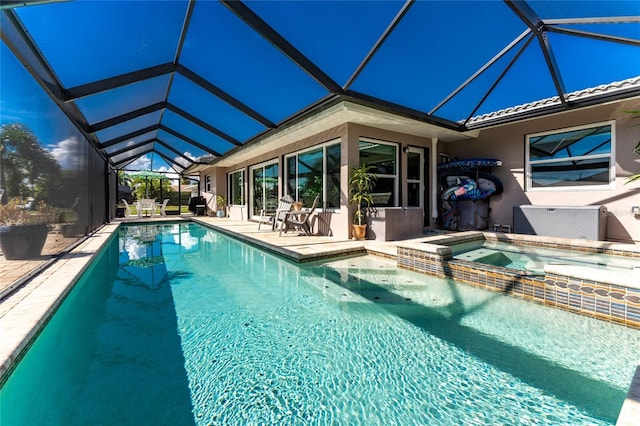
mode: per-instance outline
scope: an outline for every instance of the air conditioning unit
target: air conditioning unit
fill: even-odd
[[[586,239],[591,240],[605,240],[607,232],[607,210],[605,206],[545,206],[523,205],[513,207],[513,228],[515,233],[534,235],[543,235],[556,237]]]

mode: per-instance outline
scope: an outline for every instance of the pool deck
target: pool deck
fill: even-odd
[[[373,241],[359,241],[323,236],[301,236],[296,232],[285,233],[273,232],[269,224],[263,224],[259,230],[256,222],[238,221],[222,218],[189,215],[184,217],[173,216],[142,220],[132,219],[119,220],[106,225],[84,239],[72,250],[56,258],[45,257],[32,261],[9,261],[0,256],[0,276],[2,280],[0,291],[10,279],[31,274],[34,267],[48,265],[42,273],[36,274],[15,292],[0,302],[0,334],[2,341],[0,348],[0,385],[5,380],[12,367],[45,324],[50,316],[57,308],[99,251],[117,230],[121,223],[132,223],[189,220],[201,223],[246,242],[298,262],[312,261],[333,257],[368,253],[396,259],[398,244],[417,242],[430,237],[425,235],[412,240],[383,242]],[[640,425],[640,361],[617,422],[618,426]],[[55,239],[56,245],[69,242]]]
[[[328,236],[306,236],[300,235],[296,232],[281,233],[271,230],[270,224],[262,224],[260,231],[257,223],[244,221],[236,221],[211,217],[198,216],[190,219],[196,222],[213,227],[222,232],[227,233],[247,243],[255,245],[295,261],[304,262],[340,256],[371,253],[396,259],[398,241],[383,242],[366,240],[360,241],[349,239],[340,239]],[[418,241],[424,239],[426,235],[414,239]]]

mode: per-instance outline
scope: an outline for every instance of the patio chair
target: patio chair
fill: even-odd
[[[125,218],[131,216],[132,214],[131,205],[124,199],[122,199],[122,201],[125,207]],[[139,218],[140,216],[141,218],[141,212],[139,208],[137,212]]]
[[[303,231],[304,235],[309,236],[312,234],[312,227],[311,220],[320,198],[319,194],[315,199],[310,210],[308,211],[290,211],[286,213],[283,225],[281,227],[279,236],[281,235],[283,230],[287,232],[289,228],[297,227]]]
[[[276,230],[280,225],[281,228],[283,223],[286,217],[286,213],[290,211],[294,202],[293,198],[289,195],[286,195],[280,199],[274,215],[272,221],[272,231]],[[265,210],[262,210],[258,228],[260,231],[260,227],[263,222],[263,217],[265,217]]]
[[[163,202],[160,207],[160,212],[161,216],[166,216],[166,208],[168,203],[170,199],[164,199]]]
[[[290,195],[286,195],[280,199],[278,206],[276,209],[272,225],[272,230],[276,230],[279,226],[281,229],[284,224],[284,220],[286,219],[286,215],[292,208],[295,201]]]

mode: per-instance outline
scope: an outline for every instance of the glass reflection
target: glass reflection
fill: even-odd
[[[104,211],[104,193],[100,190],[89,191],[88,183],[97,181],[96,175],[103,179],[105,173],[104,164],[96,161],[97,154],[76,128],[57,107],[7,48],[5,44],[0,44],[0,51],[0,86],[2,90],[2,104],[0,118],[0,205],[2,224],[10,226],[17,225],[18,216],[46,225],[45,233],[38,247],[23,253],[26,258],[32,259],[59,254],[79,237],[84,235],[105,219],[94,213]],[[17,215],[12,220],[7,210],[13,206],[21,206]],[[90,206],[94,209],[92,217]]]

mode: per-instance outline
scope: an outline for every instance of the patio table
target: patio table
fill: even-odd
[[[143,213],[146,217],[148,212],[152,218],[153,216],[154,218],[155,214],[157,205],[155,199],[140,199],[138,202],[138,206],[139,212]]]

